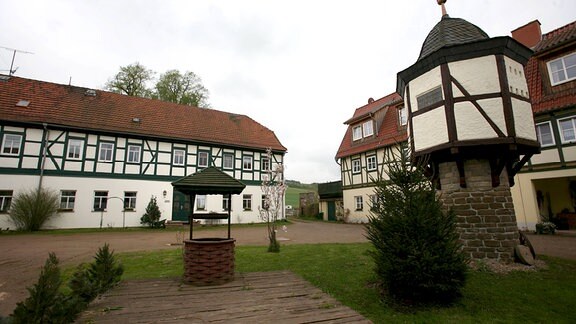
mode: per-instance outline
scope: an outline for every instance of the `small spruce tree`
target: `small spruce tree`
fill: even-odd
[[[145,213],[141,218],[141,224],[146,225],[150,227],[156,227],[159,225],[159,221],[161,216],[161,213],[157,204],[157,202],[156,197],[152,196],[149,202],[149,203],[146,208]]]
[[[382,176],[375,181],[376,202],[372,206],[367,227],[367,237],[375,247],[371,254],[375,262],[376,273],[387,293],[402,303],[432,303],[436,302],[449,303],[457,298],[465,282],[467,267],[467,259],[462,253],[456,229],[456,217],[452,211],[445,212],[432,184],[424,175],[422,165],[410,164],[408,146],[402,143],[398,152],[387,157],[387,168],[384,172],[388,179]]]

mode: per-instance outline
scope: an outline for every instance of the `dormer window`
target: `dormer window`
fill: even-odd
[[[361,124],[353,127],[352,130],[353,141],[361,140],[363,138],[370,137],[374,135],[373,120],[369,120]]]
[[[359,140],[362,139],[362,127],[360,126],[356,126],[354,127],[353,128],[353,141]]]
[[[374,133],[373,128],[373,124],[372,120],[370,120],[363,123],[363,129],[364,137],[368,137],[373,135]]]
[[[553,86],[567,82],[576,79],[576,52],[565,56],[554,60],[547,63],[550,79]]]
[[[404,126],[407,125],[408,117],[407,107],[404,107],[402,106],[398,108],[398,114],[399,122],[400,126]]]

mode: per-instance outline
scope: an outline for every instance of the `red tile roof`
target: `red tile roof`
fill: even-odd
[[[210,109],[204,109],[144,98],[133,97],[94,89],[95,96],[86,95],[86,88],[57,84],[11,76],[7,81],[4,76],[0,76],[0,121],[31,123],[46,123],[65,127],[148,137],[163,138],[210,145],[221,145],[257,149],[271,148],[276,151],[286,152],[286,148],[279,141],[274,132],[247,116]],[[30,102],[28,107],[19,107],[15,105],[22,99]],[[141,122],[134,122],[132,118],[138,118]]]
[[[572,81],[567,83],[551,87],[547,70],[545,64],[550,58],[549,54],[555,53],[553,57],[557,57],[568,54],[574,51],[574,45],[576,45],[576,21],[543,35],[541,40],[534,50],[534,54],[528,62],[525,68],[525,73],[531,97],[533,113],[537,114],[576,105],[576,81]]]
[[[398,122],[398,111],[397,107],[403,102],[401,96],[396,92],[386,96],[364,106],[357,108],[352,118],[344,123],[349,125],[337,153],[336,158],[342,158],[363,152],[388,146],[397,142],[405,141],[407,137],[406,127],[399,127]],[[352,129],[356,122],[364,120],[368,118],[381,109],[387,109],[382,123],[375,136],[352,142]]]

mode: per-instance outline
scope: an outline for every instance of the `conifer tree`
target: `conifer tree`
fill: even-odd
[[[150,227],[154,227],[158,226],[161,215],[161,213],[159,207],[158,208],[156,197],[151,197],[151,198],[146,208],[145,213],[141,218],[141,224],[146,225]]]
[[[418,303],[439,302],[449,302],[458,297],[465,282],[467,266],[467,260],[461,252],[461,246],[456,228],[456,217],[452,211],[444,211],[442,205],[432,184],[424,175],[422,165],[411,164],[407,144],[401,144],[398,152],[387,157],[387,169],[383,173],[387,179],[382,176],[376,180],[376,198],[367,226],[367,236],[374,246],[372,256],[375,262],[375,270],[387,293],[402,302]]]

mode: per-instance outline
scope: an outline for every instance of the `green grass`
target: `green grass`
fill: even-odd
[[[286,190],[285,197],[285,201],[286,205],[290,205],[294,208],[298,208],[299,206],[299,194],[301,193],[305,193],[315,191],[311,189],[298,188],[288,187]]]
[[[361,244],[338,244],[288,245],[282,246],[280,253],[267,253],[264,246],[241,246],[236,248],[236,271],[241,272],[284,270],[291,270],[350,307],[356,310],[376,323],[392,322],[429,323],[576,323],[576,314],[573,310],[573,304],[576,299],[576,262],[554,258],[545,258],[550,268],[536,272],[515,272],[505,275],[500,275],[487,272],[471,272],[461,300],[451,307],[432,307],[425,309],[396,310],[380,299],[378,291],[372,287],[375,279],[372,269],[372,260],[366,252],[372,247],[369,243]],[[181,248],[166,251],[117,254],[125,268],[124,279],[170,277],[182,276],[183,270]]]

